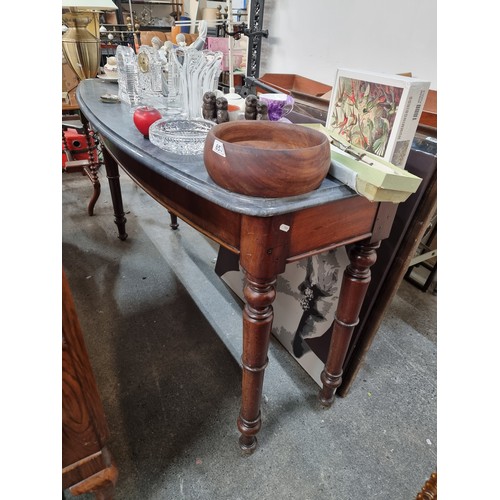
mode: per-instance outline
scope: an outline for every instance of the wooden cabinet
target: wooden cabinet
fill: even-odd
[[[343,397],[347,395],[354,380],[362,366],[366,355],[371,345],[386,311],[394,297],[434,213],[437,201],[437,143],[417,134],[406,164],[406,170],[423,179],[416,192],[405,202],[395,206],[396,213],[390,237],[384,240],[378,253],[378,260],[371,270],[373,286],[369,289],[360,314],[360,321],[356,329],[346,358],[342,385],[339,387],[338,394]]]
[[[74,303],[67,279],[63,270],[62,289],[62,481],[63,489],[69,489],[73,495],[94,492],[98,500],[112,499],[118,472],[111,455],[106,446],[109,433],[97,387],[84,342]]]

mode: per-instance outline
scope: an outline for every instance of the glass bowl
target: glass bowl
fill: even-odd
[[[184,155],[195,155],[203,153],[205,140],[209,131],[215,124],[214,122],[202,119],[194,120],[176,119],[178,120],[166,119],[160,119],[151,125],[149,132],[149,138],[150,142],[164,150],[177,154]]]

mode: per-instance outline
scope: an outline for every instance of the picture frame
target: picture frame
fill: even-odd
[[[273,316],[272,334],[297,362],[320,387],[322,387],[321,374],[325,363],[331,336],[331,328],[337,308],[343,274],[349,262],[347,249],[343,246],[287,264],[284,272],[278,276],[276,284],[276,297],[273,303]],[[244,274],[239,265],[239,256],[220,246],[215,271],[221,279],[241,301],[242,307],[245,301],[243,291],[244,285]]]

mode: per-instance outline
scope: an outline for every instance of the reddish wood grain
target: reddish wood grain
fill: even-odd
[[[110,454],[105,445],[109,437],[109,433],[101,401],[84,342],[75,306],[66,276],[63,270],[62,283],[62,480],[63,488],[74,488],[75,494],[99,490],[98,498],[111,499],[113,494],[113,487],[117,479],[118,472]]]

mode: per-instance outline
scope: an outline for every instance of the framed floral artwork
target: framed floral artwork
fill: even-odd
[[[405,76],[374,73],[339,68],[330,102],[326,126],[344,137],[353,145],[381,157],[397,166],[404,168],[419,121],[431,82]]]

